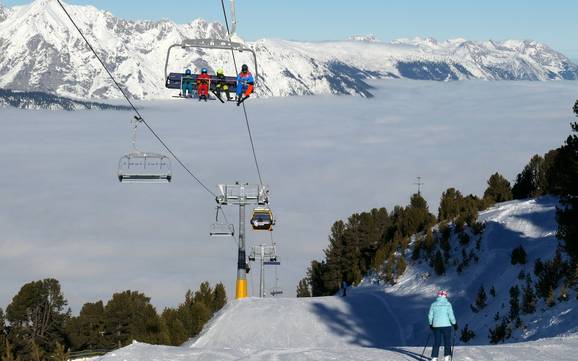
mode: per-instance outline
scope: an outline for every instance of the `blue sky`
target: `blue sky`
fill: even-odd
[[[476,40],[517,38],[542,41],[573,58],[578,58],[578,46],[574,37],[578,32],[578,21],[574,18],[578,11],[578,1],[566,0],[541,1],[537,0],[487,0],[483,1],[467,0],[451,0],[437,1],[425,0],[403,1],[377,0],[352,1],[306,0],[275,1],[269,0],[237,0],[239,33],[249,40],[267,37],[300,40],[329,40],[342,39],[354,34],[374,33],[382,40],[390,40],[401,37],[430,36],[440,39],[460,37]],[[108,10],[119,17],[133,19],[153,19],[167,18],[183,23],[198,17],[221,21],[220,0],[192,1],[166,0],[162,1],[110,0],[67,0],[68,3],[93,5],[99,8]],[[3,0],[8,6],[28,3],[32,0]]]

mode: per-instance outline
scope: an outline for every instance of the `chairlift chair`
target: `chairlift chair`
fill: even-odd
[[[273,287],[270,292],[271,296],[275,297],[275,296],[284,294],[283,293],[283,291],[281,287]]]
[[[234,224],[224,223],[219,220],[219,213],[223,211],[220,206],[216,208],[217,210],[215,222],[211,225],[209,235],[215,237],[234,237],[235,233]]]
[[[121,183],[169,183],[172,179],[172,174],[170,160],[168,157],[160,154],[135,151],[125,155],[120,159],[118,169],[118,178]]]
[[[172,179],[172,169],[170,159],[164,155],[155,153],[143,152],[137,149],[136,144],[136,139],[138,124],[143,120],[136,116],[132,122],[133,126],[132,144],[133,150],[120,158],[118,166],[118,178],[121,183],[169,183]]]
[[[179,43],[173,44],[168,49],[166,57],[164,73],[165,77],[165,87],[171,89],[182,89],[182,78],[185,74],[181,72],[169,72],[169,64],[171,53],[174,48],[189,49],[193,48],[202,49],[225,50],[229,50],[236,51],[241,53],[248,52],[252,54],[254,65],[253,69],[254,73],[255,85],[257,84],[258,74],[258,65],[255,51],[241,43],[234,42],[227,40],[203,39],[186,39]],[[237,74],[230,76],[225,76],[224,82],[231,88],[235,89],[237,85]],[[219,80],[216,75],[211,75],[209,91],[215,91]],[[196,82],[196,76],[193,74],[193,82]]]

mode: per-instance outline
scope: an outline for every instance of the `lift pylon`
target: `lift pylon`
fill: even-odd
[[[219,185],[216,200],[220,206],[231,205],[239,205],[239,226],[238,231],[239,241],[237,270],[236,293],[236,299],[242,299],[248,297],[247,273],[249,269],[246,257],[245,220],[245,205],[266,205],[269,201],[268,197],[269,193],[267,187],[262,185],[240,184],[238,182],[232,185]]]
[[[264,265],[280,265],[277,254],[276,246],[275,244],[271,245],[262,244],[258,246],[254,246],[251,254],[249,257],[249,261],[254,261],[259,260],[260,264],[260,298],[265,298],[265,282]]]

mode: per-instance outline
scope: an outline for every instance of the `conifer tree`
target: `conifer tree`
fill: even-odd
[[[520,303],[519,301],[520,291],[518,286],[512,286],[509,291],[510,295],[510,308],[509,317],[511,321],[512,321],[516,320],[519,316],[520,312]]]
[[[546,299],[546,303],[549,307],[553,307],[556,303],[555,299],[554,290],[553,288],[550,288],[549,292],[548,290],[548,295]]]
[[[69,354],[66,350],[65,346],[59,343],[57,343],[54,351],[52,355],[51,360],[58,361],[69,361]]]
[[[572,129],[575,134],[570,135],[567,139],[565,145],[560,148],[553,166],[554,173],[552,177],[556,183],[552,188],[554,193],[559,194],[561,198],[562,207],[558,209],[557,216],[558,226],[557,237],[563,241],[565,250],[571,258],[573,266],[572,271],[578,264],[578,123],[572,123]]]
[[[6,320],[10,322],[11,329],[9,337],[15,353],[26,359],[30,359],[30,340],[38,341],[38,346],[44,351],[49,353],[55,348],[57,342],[64,342],[66,338],[65,324],[70,316],[70,310],[65,310],[67,302],[62,293],[59,282],[54,279],[46,279],[25,284],[14,298],[6,310]]]
[[[192,322],[192,333],[191,337],[197,336],[202,330],[205,324],[209,321],[212,316],[210,308],[201,302],[197,302],[192,304],[191,308]]]
[[[179,346],[185,342],[189,337],[188,333],[182,322],[179,317],[179,313],[176,309],[166,308],[163,312],[161,316],[168,333],[169,344],[175,346]]]
[[[7,340],[6,337],[6,329],[4,313],[1,307],[0,309],[0,357],[5,354],[4,353],[5,349]]]
[[[106,334],[111,346],[125,346],[134,340],[154,344],[162,343],[163,339],[161,332],[161,323],[160,318],[155,309],[150,302],[150,298],[143,294],[136,291],[128,290],[120,293],[115,293],[105,306],[105,324]]]
[[[546,175],[544,165],[544,158],[539,155],[534,155],[530,161],[525,167],[521,173],[517,176],[516,181],[512,189],[512,192],[514,199],[532,198],[545,194],[546,190]]]
[[[460,341],[467,343],[476,336],[473,330],[469,329],[469,325],[467,323],[462,330],[461,332]]]
[[[480,310],[484,309],[487,305],[487,296],[483,285],[482,285],[479,290],[477,295],[475,303],[475,307],[479,310]]]
[[[224,286],[221,282],[217,284],[213,290],[212,300],[211,307],[212,312],[214,313],[220,310],[227,304],[227,300],[226,291]]]
[[[435,272],[439,275],[444,275],[446,271],[445,268],[445,262],[441,252],[438,250],[435,255],[434,262],[434,268]]]
[[[311,297],[311,292],[310,292],[308,280],[305,278],[299,282],[296,293],[298,298],[309,297]]]
[[[213,301],[213,291],[211,287],[210,286],[209,282],[205,281],[200,284],[199,288],[195,293],[193,300],[194,303],[199,303],[199,302],[204,304],[210,309],[211,309]]]
[[[431,254],[434,248],[437,243],[437,241],[433,234],[433,232],[431,228],[429,228],[426,233],[426,235],[424,239],[423,246],[428,256],[431,256]]]
[[[531,280],[531,277],[528,275],[526,279],[526,283],[523,290],[522,309],[523,314],[530,314],[535,312],[536,308],[536,296],[534,291],[534,287]]]
[[[490,204],[494,203],[498,203],[507,201],[512,200],[512,191],[510,183],[499,173],[496,173],[491,176],[487,182],[488,186],[484,193],[484,200],[487,200]]]
[[[523,265],[526,264],[527,260],[527,255],[525,250],[522,245],[520,245],[512,251],[511,258],[511,264],[514,265],[519,264]]]
[[[32,342],[31,351],[31,356],[33,361],[43,361],[44,353],[40,347],[39,347],[35,341]]]
[[[16,357],[15,359],[12,346],[8,340],[6,338],[5,342],[4,351],[2,355],[2,361],[20,361],[20,357]]]
[[[73,350],[82,350],[103,349],[108,347],[107,341],[103,336],[105,329],[105,320],[104,305],[102,301],[99,301],[94,303],[88,303],[84,304],[78,317],[74,317],[68,322],[67,331]]]
[[[463,196],[459,191],[454,188],[450,188],[443,192],[440,201],[440,205],[438,209],[438,222],[446,221],[450,221],[457,217],[460,213],[461,204],[463,203]]]
[[[401,277],[404,273],[406,269],[407,265],[404,257],[403,256],[399,256],[396,263],[396,278],[397,278]]]

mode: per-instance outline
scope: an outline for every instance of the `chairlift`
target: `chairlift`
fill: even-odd
[[[267,207],[258,207],[253,210],[252,218],[250,222],[254,230],[259,231],[272,231],[275,223],[271,209]]]
[[[169,183],[172,179],[172,171],[170,159],[164,155],[156,153],[143,152],[137,149],[136,144],[136,137],[138,125],[143,120],[135,116],[133,122],[133,135],[132,142],[133,150],[120,158],[118,166],[118,178],[121,183]]]
[[[233,224],[224,223],[219,220],[219,213],[223,211],[219,205],[216,212],[215,223],[212,224],[210,228],[210,236],[217,237],[234,237],[235,233]]]
[[[283,289],[280,287],[273,287],[270,291],[271,296],[276,297],[274,296],[282,295],[283,293]]]
[[[235,0],[231,0],[231,20],[232,29],[228,40],[206,39],[185,39],[181,42],[169,46],[166,57],[164,72],[165,80],[165,87],[171,89],[182,89],[182,79],[185,74],[180,71],[176,72],[169,72],[169,62],[171,57],[171,53],[173,49],[178,47],[184,50],[191,49],[226,50],[242,53],[247,52],[252,54],[253,60],[253,72],[256,86],[258,79],[258,66],[256,52],[244,44],[230,40],[235,36],[237,22],[236,19]],[[209,90],[213,92],[217,91],[217,85],[219,81],[223,84],[235,89],[237,85],[237,73],[230,76],[225,76],[225,79],[218,79],[215,75],[211,75],[211,79],[209,83]],[[196,83],[196,75],[193,75],[192,83]]]

